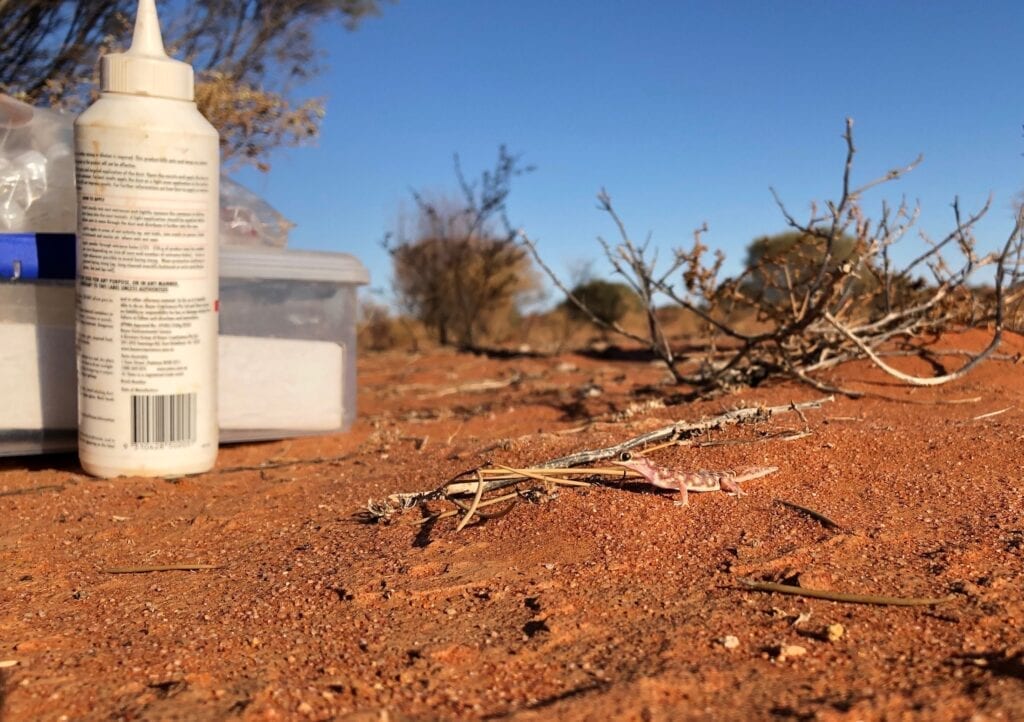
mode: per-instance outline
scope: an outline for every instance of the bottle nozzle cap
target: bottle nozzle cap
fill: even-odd
[[[167,56],[162,40],[155,0],[139,0],[132,44],[127,52],[106,54],[101,60],[101,91],[194,101],[194,74],[190,65]]]

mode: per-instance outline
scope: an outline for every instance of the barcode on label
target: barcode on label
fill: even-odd
[[[197,393],[186,393],[169,395],[132,395],[131,400],[131,441],[132,445],[147,444],[162,444],[192,442],[196,440]]]

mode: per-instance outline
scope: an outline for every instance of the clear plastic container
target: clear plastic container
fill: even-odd
[[[351,255],[335,253],[222,248],[221,252],[220,387],[220,424],[222,441],[274,438],[347,429],[355,418],[356,384],[355,348],[358,286],[369,282],[367,270]]]
[[[357,316],[357,288],[370,280],[363,264],[348,254],[304,251],[220,248],[220,318],[219,419],[221,442],[260,440],[342,431],[350,427],[356,412],[355,324]],[[74,342],[74,283],[67,280],[0,281],[0,457],[76,450],[77,397]]]

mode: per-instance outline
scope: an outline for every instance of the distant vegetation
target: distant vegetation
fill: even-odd
[[[321,98],[303,98],[297,89],[317,72],[321,53],[315,42],[315,28],[333,20],[353,30],[365,18],[379,14],[382,2],[376,0],[204,0],[200,2],[159,2],[165,44],[169,52],[193,65],[197,73],[197,101],[202,112],[220,131],[224,159],[230,164],[251,164],[266,170],[268,152],[278,146],[300,144],[317,135],[324,112]],[[96,90],[98,59],[104,53],[128,48],[137,0],[0,0],[0,91],[27,102],[76,111],[87,105]]]
[[[434,333],[439,344],[471,350],[501,334],[517,323],[522,303],[539,290],[538,278],[526,249],[520,245],[506,218],[506,203],[513,179],[530,169],[520,167],[518,159],[502,146],[494,169],[471,181],[464,176],[457,157],[454,163],[461,196],[436,200],[415,191],[417,215],[411,237],[387,236],[385,246],[393,258],[395,292],[403,310]]]
[[[593,279],[576,284],[570,292],[581,302],[577,305],[566,299],[561,305],[573,320],[593,322],[604,329],[611,324],[620,322],[630,310],[640,309],[639,299],[627,284],[599,279]]]

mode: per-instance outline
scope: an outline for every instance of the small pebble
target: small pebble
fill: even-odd
[[[780,645],[778,653],[776,656],[777,660],[782,661],[791,658],[800,657],[806,655],[807,651],[803,646],[797,645]]]
[[[457,614],[457,610],[453,607],[450,607],[445,610],[445,613],[449,616],[454,616]]]
[[[20,663],[16,660],[0,660],[0,669],[10,668],[18,665]]]
[[[827,638],[829,642],[837,642],[845,636],[845,628],[840,623],[834,623],[829,625],[828,626],[826,632]]]
[[[307,702],[302,702],[298,705],[297,710],[301,715],[311,715],[315,709]]]
[[[727,635],[720,640],[723,647],[727,649],[734,649],[738,648],[740,643],[737,637],[732,635]]]

